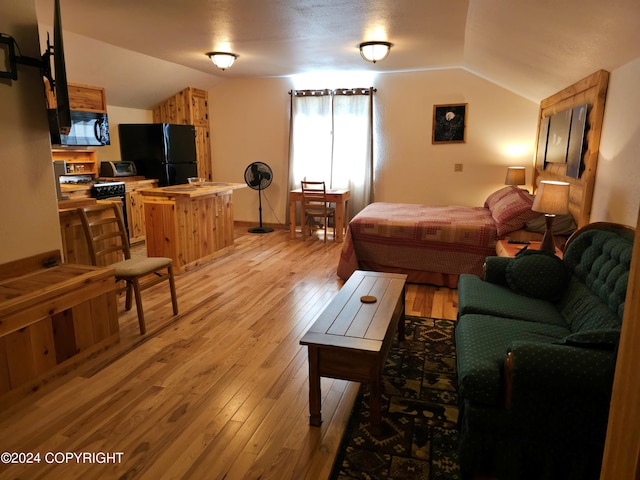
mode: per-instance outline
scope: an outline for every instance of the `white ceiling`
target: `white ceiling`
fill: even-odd
[[[463,68],[536,102],[601,68],[610,71],[640,56],[640,2],[635,0],[203,0],[60,0],[69,81],[106,86],[110,104],[146,109],[186,86],[208,88],[226,78],[270,77],[338,70],[350,72],[366,70],[382,73],[455,67]],[[375,64],[366,63],[358,53],[357,44],[368,40],[386,40],[394,43],[388,58]],[[214,50],[230,51],[241,55],[232,68],[222,72],[212,65],[205,52]],[[35,0],[42,38],[52,24],[53,0]]]

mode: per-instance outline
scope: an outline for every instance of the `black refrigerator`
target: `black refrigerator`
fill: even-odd
[[[137,174],[147,178],[159,180],[159,186],[186,184],[189,177],[197,177],[196,131],[194,126],[178,124],[154,123],[156,124],[122,124],[118,126],[121,157],[122,161],[133,161],[136,167]]]

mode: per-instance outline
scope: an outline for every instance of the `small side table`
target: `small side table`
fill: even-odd
[[[541,243],[540,241],[532,241],[528,244],[510,243],[506,240],[499,240],[496,244],[496,255],[503,257],[515,257],[516,254],[526,246],[529,250],[539,250]],[[555,253],[559,258],[563,258],[563,253],[557,246],[555,249]]]

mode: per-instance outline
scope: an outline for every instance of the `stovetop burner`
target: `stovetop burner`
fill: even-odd
[[[125,182],[103,181],[96,181],[93,185],[91,189],[91,197],[98,199],[104,199],[112,197],[123,197],[125,194]]]

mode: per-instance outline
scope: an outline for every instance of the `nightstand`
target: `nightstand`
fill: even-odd
[[[541,242],[539,241],[532,241],[528,244],[524,244],[510,243],[506,240],[499,240],[496,244],[496,255],[503,257],[515,257],[516,254],[526,246],[529,250],[538,250],[540,246]],[[559,258],[563,258],[563,253],[557,246],[555,249],[555,253]]]

